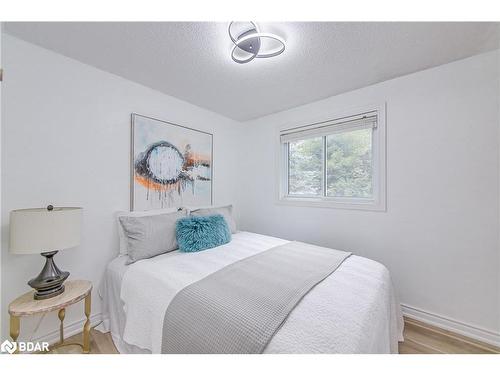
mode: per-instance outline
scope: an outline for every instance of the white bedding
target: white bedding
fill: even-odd
[[[266,348],[265,353],[398,353],[398,341],[402,341],[403,322],[400,308],[395,295],[388,270],[378,262],[352,255],[330,276],[310,291],[295,308]],[[172,252],[126,266],[122,255],[109,264],[104,285],[104,306],[109,319],[107,326],[120,352],[147,352],[160,353],[164,313],[168,305],[177,292],[186,286],[238,260],[287,242],[281,239],[247,232],[234,233],[231,243],[210,250],[194,253]]]

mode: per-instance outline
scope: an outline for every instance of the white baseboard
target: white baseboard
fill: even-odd
[[[86,319],[82,319],[68,325],[64,325],[64,335],[65,339],[82,332],[84,324]],[[33,338],[33,342],[49,342],[49,346],[58,342],[59,342],[59,329],[56,330],[45,335],[39,337]],[[91,327],[95,327],[97,325],[102,321],[102,313],[96,313],[95,315],[91,315],[90,319]]]
[[[500,347],[500,332],[496,332],[465,323],[443,316],[410,306],[403,304],[401,304],[403,315],[410,318],[456,333],[489,344]]]

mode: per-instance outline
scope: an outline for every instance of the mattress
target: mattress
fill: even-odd
[[[315,287],[301,300],[269,343],[264,353],[398,353],[398,341],[402,341],[403,320],[400,307],[387,268],[378,262],[354,255],[344,261],[336,271]],[[282,239],[248,232],[237,232],[229,244],[201,252],[188,254],[176,251],[126,265],[127,256],[119,256],[108,265],[101,290],[104,313],[104,331],[110,331],[119,353],[160,353],[164,313],[175,294],[186,286],[236,261],[288,242]]]

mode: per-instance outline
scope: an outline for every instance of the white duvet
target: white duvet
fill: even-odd
[[[265,353],[398,353],[398,341],[402,340],[403,321],[400,308],[395,295],[388,270],[378,262],[352,255],[330,276],[310,291],[295,308],[266,348]],[[182,253],[175,251],[123,267],[121,283],[111,284],[109,275],[105,287],[105,298],[110,299],[120,290],[121,305],[118,309],[113,301],[105,301],[105,306],[114,305],[114,311],[108,311],[113,338],[122,352],[124,346],[140,348],[155,353],[160,353],[164,314],[170,302],[177,292],[186,286],[234,262],[289,241],[247,232],[240,232],[234,235],[230,243],[216,248],[196,253]]]

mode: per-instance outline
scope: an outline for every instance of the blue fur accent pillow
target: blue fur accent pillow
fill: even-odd
[[[179,219],[176,223],[176,235],[179,248],[181,252],[195,252],[212,248],[225,244],[231,241],[231,232],[227,223],[221,214],[206,216],[192,216]]]

